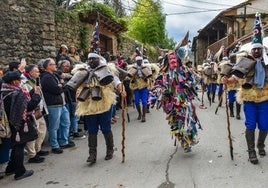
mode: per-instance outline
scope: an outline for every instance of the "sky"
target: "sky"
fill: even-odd
[[[162,5],[164,9],[164,13],[167,13],[166,20],[166,29],[169,37],[174,39],[177,43],[181,41],[184,37],[189,29],[189,39],[192,41],[194,37],[198,35],[198,30],[203,28],[216,16],[222,11],[231,7],[239,4],[246,1],[244,0],[162,0]],[[218,11],[211,11],[216,10]]]

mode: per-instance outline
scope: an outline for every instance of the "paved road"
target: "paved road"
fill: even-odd
[[[166,122],[164,113],[153,109],[150,114],[147,114],[147,123],[141,123],[136,119],[137,113],[132,107],[129,107],[130,123],[126,123],[126,136],[125,163],[121,163],[122,159],[121,150],[121,142],[122,138],[121,133],[121,118],[113,127],[116,149],[114,158],[110,161],[104,161],[105,151],[105,147],[103,135],[99,133],[98,142],[98,154],[97,163],[92,166],[88,166],[86,162],[88,155],[87,139],[76,141],[77,147],[65,150],[62,155],[51,154],[47,156],[45,162],[41,164],[29,164],[25,162],[27,168],[35,171],[34,176],[18,181],[14,181],[12,177],[6,177],[0,181],[0,187],[9,188],[55,188],[153,188],[233,188],[263,188],[268,187],[268,157],[260,158],[260,164],[256,165],[250,164],[247,160],[246,145],[244,136],[243,115],[241,120],[230,119],[234,150],[234,161],[230,160],[229,145],[227,134],[225,108],[221,107],[216,116],[214,113],[217,104],[213,103],[208,109],[197,109],[203,129],[200,133],[200,143],[192,148],[192,152],[185,154],[180,146],[175,147],[169,133],[169,127]],[[197,107],[201,103],[196,101]],[[118,111],[118,115],[121,116],[121,111]]]

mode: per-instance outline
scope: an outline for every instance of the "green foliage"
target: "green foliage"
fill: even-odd
[[[87,14],[89,10],[90,11],[98,11],[104,13],[112,19],[112,20],[116,21],[115,11],[110,7],[104,4],[95,2],[91,3],[80,1],[82,2],[80,2],[75,5],[75,10],[83,14]]]
[[[150,0],[138,0],[136,4],[136,6],[132,15],[131,16],[129,23],[127,35],[130,37],[135,39],[143,43],[153,45],[160,45],[165,47],[166,48],[170,47],[174,44],[173,39],[169,39],[167,36],[165,28],[165,16],[162,12],[162,9],[160,1],[154,2],[156,1]]]
[[[85,50],[83,51],[87,51],[87,50],[89,46],[89,42],[88,38],[89,34],[89,29],[87,25],[88,24],[81,24],[80,34],[81,48]]]

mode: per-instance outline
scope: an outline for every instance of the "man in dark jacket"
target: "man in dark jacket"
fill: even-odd
[[[64,148],[68,148],[76,145],[72,142],[68,141],[70,122],[69,113],[65,105],[64,95],[63,90],[63,86],[55,74],[56,68],[56,64],[54,60],[49,58],[44,61],[43,66],[45,71],[42,76],[41,81],[42,89],[49,113],[48,118],[48,130],[50,142],[52,148],[52,152],[58,154],[62,153]]]

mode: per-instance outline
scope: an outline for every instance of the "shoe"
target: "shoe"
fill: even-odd
[[[70,142],[69,140],[69,143],[65,145],[59,146],[62,148],[60,149],[65,149],[74,147],[75,145],[75,143],[74,142]]]
[[[59,154],[63,153],[63,150],[60,148],[52,148],[52,153]]]
[[[44,162],[45,158],[38,156],[40,155],[35,155],[35,157],[29,159],[28,162],[29,163],[40,163]]]
[[[49,153],[49,151],[39,150],[41,151],[37,152],[37,155],[42,156],[47,156]]]
[[[22,179],[30,176],[33,175],[34,171],[32,170],[26,170],[23,175],[22,175],[18,177],[15,176],[15,178],[14,176],[15,180],[21,180]]]
[[[11,167],[7,166],[5,171],[5,175],[8,176],[15,174],[15,170],[14,169],[10,169],[10,168]]]
[[[85,139],[87,137],[85,135],[81,135],[77,132],[75,133],[73,133],[73,138],[76,139]]]

